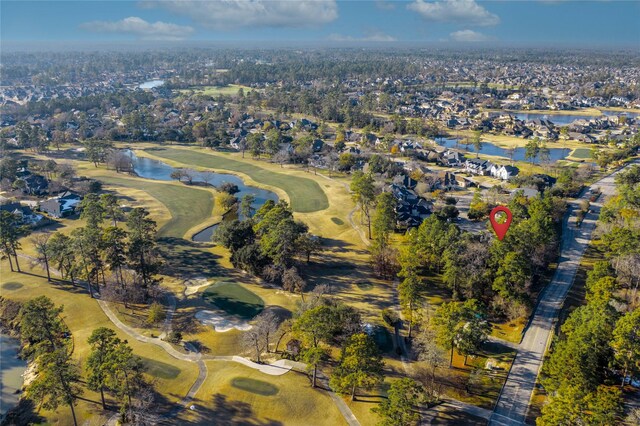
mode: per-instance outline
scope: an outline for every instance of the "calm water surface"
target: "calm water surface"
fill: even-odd
[[[271,191],[246,185],[242,179],[234,175],[229,174],[215,173],[209,183],[215,186],[221,185],[224,183],[230,183],[236,185],[240,191],[233,195],[240,199],[249,193],[255,197],[253,205],[254,209],[258,209],[268,200],[278,201],[277,195]],[[134,170],[138,176],[150,179],[168,181],[172,181],[171,174],[175,168],[159,160],[143,157],[137,157],[133,151],[127,150],[127,154],[132,160]],[[213,225],[194,235],[192,240],[206,242],[210,241],[216,226],[217,225]],[[195,181],[204,181],[197,172]],[[228,215],[224,218],[226,220],[232,215]]]
[[[19,349],[19,343],[17,339],[4,335],[0,334],[0,385],[1,389],[0,408],[0,420],[12,408],[18,403],[19,395],[15,392],[21,389],[23,383],[23,379],[22,375],[26,369],[27,362],[16,357]]]
[[[509,158],[509,154],[506,149],[488,142],[483,142],[482,147],[479,152],[482,154],[494,156],[499,156]],[[572,151],[566,148],[550,148],[548,143],[547,146],[550,152],[550,161],[554,162],[558,160],[563,159]],[[454,138],[438,138],[434,141],[441,146],[449,148],[456,148],[462,150],[466,147],[461,143],[457,143],[458,140]],[[525,157],[525,148],[521,147],[515,149],[515,151],[513,158],[514,161],[528,161]],[[475,149],[471,143],[467,147],[470,154],[466,156],[471,157],[471,154],[475,154]]]
[[[141,89],[150,89],[161,86],[166,82],[163,80],[153,80],[142,83],[138,87]]]

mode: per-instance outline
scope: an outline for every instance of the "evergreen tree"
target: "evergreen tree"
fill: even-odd
[[[79,369],[72,361],[67,353],[67,349],[63,347],[57,348],[53,351],[42,355],[37,359],[38,369],[38,373],[35,379],[27,386],[26,391],[27,397],[46,409],[55,410],[61,405],[68,405],[72,413],[74,425],[77,426],[77,421],[74,406],[76,401],[82,390],[77,384],[80,379],[80,373]]]
[[[384,362],[375,341],[371,337],[365,333],[357,333],[350,337],[342,351],[340,363],[336,368],[330,380],[331,387],[337,392],[343,394],[350,394],[351,400],[355,399],[356,389],[361,388],[369,390],[382,382]]]
[[[103,409],[107,409],[104,393],[108,386],[109,380],[112,372],[114,353],[117,344],[120,342],[113,330],[105,327],[101,327],[94,330],[87,341],[91,347],[91,351],[87,359],[86,369],[87,371],[87,387],[91,390],[100,392],[102,405]]]
[[[402,378],[391,383],[388,393],[388,397],[380,403],[378,407],[371,409],[382,417],[382,419],[377,426],[412,426],[417,424],[420,419],[420,415],[417,409],[419,405],[424,399],[424,390],[421,385],[411,378]]]

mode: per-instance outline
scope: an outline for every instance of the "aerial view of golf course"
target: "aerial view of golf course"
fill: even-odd
[[[1,1],[0,26],[0,426],[154,426],[158,425],[247,426],[638,426],[640,417],[640,3],[618,0],[603,2],[435,0],[239,0],[105,1]]]

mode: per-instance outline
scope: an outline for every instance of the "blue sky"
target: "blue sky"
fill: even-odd
[[[344,1],[182,0],[102,1],[2,0],[0,8],[0,36],[4,42],[47,41],[87,42],[98,41],[104,42],[173,40],[214,41],[294,41],[325,42],[333,44],[360,42],[387,44],[395,42],[446,42],[468,45],[476,43],[499,44],[610,46],[640,47],[640,1],[489,1],[467,0]]]

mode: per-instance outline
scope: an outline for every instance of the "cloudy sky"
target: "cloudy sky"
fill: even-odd
[[[309,1],[243,0],[171,0],[113,1],[2,0],[0,8],[0,36],[4,42],[47,41],[87,42],[98,41],[162,41],[166,40],[221,41],[327,42],[332,44],[362,42],[379,43],[408,42],[455,43],[471,45],[475,43],[500,44],[611,46],[640,47],[640,1],[564,1],[560,0],[504,1],[459,0],[351,1],[316,0]]]

